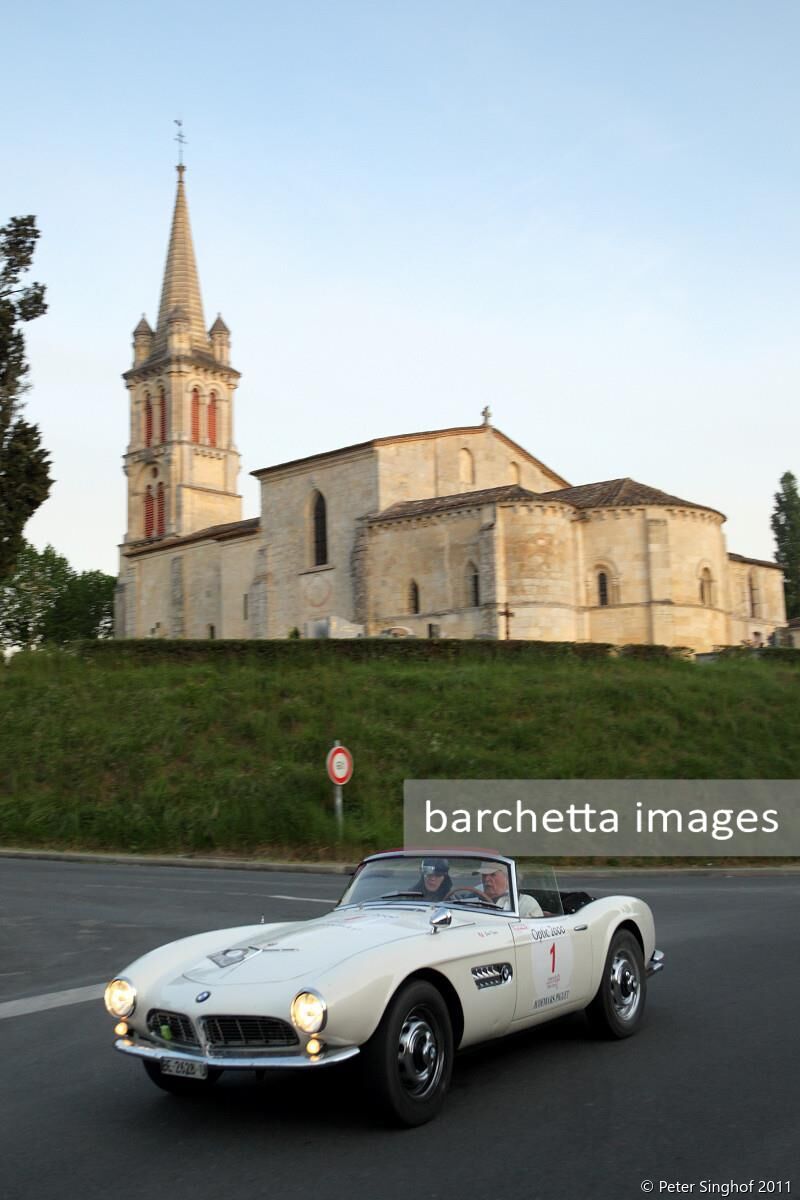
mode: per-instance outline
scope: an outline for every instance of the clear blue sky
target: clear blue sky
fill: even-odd
[[[36,545],[50,542],[78,568],[114,571],[126,520],[121,459],[128,437],[127,394],[119,375],[130,366],[130,335],[143,310],[154,323],[174,193],[174,117],[185,121],[188,194],[207,322],[221,311],[233,334],[233,363],[243,372],[235,419],[245,516],[258,512],[252,469],[375,436],[476,422],[488,401],[496,425],[574,484],[625,475],[726,512],[729,549],[771,559],[770,513],[781,473],[800,470],[800,349],[798,147],[800,8],[795,2],[553,3],[543,0],[243,3],[32,3],[4,15],[6,115],[0,126],[0,219],[33,211],[43,231],[34,275],[47,284],[50,312],[28,329],[33,388],[26,404],[52,454],[57,485],[27,530]]]

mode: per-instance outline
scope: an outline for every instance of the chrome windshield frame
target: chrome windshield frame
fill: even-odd
[[[417,859],[434,856],[463,860],[473,860],[478,864],[485,861],[497,862],[508,870],[510,907],[505,909],[482,904],[478,905],[465,901],[447,901],[460,911],[481,912],[491,916],[496,915],[519,919],[517,870],[515,860],[491,850],[465,850],[457,848],[421,848],[385,851],[370,855],[361,861],[351,877],[351,882],[370,863],[388,860]],[[332,911],[354,908],[381,907],[397,908],[403,906],[425,910],[435,904],[441,905],[443,901],[426,900],[423,896],[418,899],[407,898],[397,901],[376,898],[363,901],[351,901],[345,904],[338,903]]]

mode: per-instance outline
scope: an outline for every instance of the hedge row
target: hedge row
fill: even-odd
[[[649,660],[662,660],[691,657],[691,651],[686,648],[635,644],[618,647],[608,643],[511,640],[415,639],[368,639],[253,640],[183,640],[151,639],[111,641],[87,641],[74,643],[72,648],[82,659],[102,662],[253,661],[312,666],[331,661],[384,661],[398,663],[429,661],[483,662],[488,660],[525,661],[545,659],[566,659],[595,660],[618,656]]]

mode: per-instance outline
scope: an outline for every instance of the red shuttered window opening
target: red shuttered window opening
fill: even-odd
[[[215,447],[217,444],[217,399],[216,394],[212,392],[209,400],[207,420],[208,424],[208,441],[210,446]]]
[[[195,388],[192,392],[191,403],[191,439],[193,443],[199,443],[200,439],[200,401],[199,390]]]
[[[154,502],[151,488],[148,484],[144,500],[144,536],[150,538],[153,534],[154,516]]]
[[[144,429],[144,438],[145,446],[149,447],[152,443],[153,427],[153,415],[151,399],[149,393],[145,396]]]
[[[162,388],[160,395],[159,409],[160,423],[160,441],[163,445],[167,440],[167,423],[166,400],[165,394]]]
[[[165,532],[165,495],[163,482],[159,482],[157,490],[156,507],[156,531],[159,536],[163,536]]]

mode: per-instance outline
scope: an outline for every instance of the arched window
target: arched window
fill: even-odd
[[[474,463],[472,453],[466,448],[462,448],[459,452],[459,485],[468,487],[474,485],[475,480]]]
[[[710,569],[706,567],[702,569],[699,579],[699,588],[700,602],[703,606],[712,607],[712,589],[713,581]]]
[[[519,485],[521,481],[520,468],[518,463],[514,461],[509,463],[509,474],[510,482],[513,484]]]
[[[196,388],[192,390],[191,399],[191,441],[196,444],[200,442],[200,397],[199,390]]]
[[[480,603],[480,578],[478,569],[473,562],[468,562],[466,569],[466,582],[467,602],[470,607],[479,607]]]
[[[154,503],[151,485],[147,485],[144,501],[144,535],[148,538],[153,535],[154,517]]]
[[[150,447],[152,443],[153,431],[153,412],[150,394],[148,392],[145,397],[144,420],[144,443],[146,447]]]
[[[327,525],[326,503],[322,494],[317,491],[313,499],[312,509],[313,527],[313,566],[323,565],[328,562]]]
[[[208,444],[214,448],[217,444],[217,400],[216,393],[212,391],[210,395],[207,415],[208,435]]]
[[[159,404],[160,432],[160,441],[163,445],[167,440],[167,423],[166,400],[164,389],[160,389]]]
[[[156,497],[156,532],[159,536],[163,536],[165,532],[165,500],[164,485],[162,481],[158,483]]]
[[[749,615],[753,618],[760,616],[760,600],[758,583],[755,571],[750,571],[748,579]]]
[[[600,571],[597,576],[598,596],[598,604],[601,606],[607,606],[609,603],[609,596],[608,577],[606,571]]]
[[[411,614],[418,614],[420,611],[420,603],[419,588],[417,582],[413,580],[409,583],[408,609]]]

